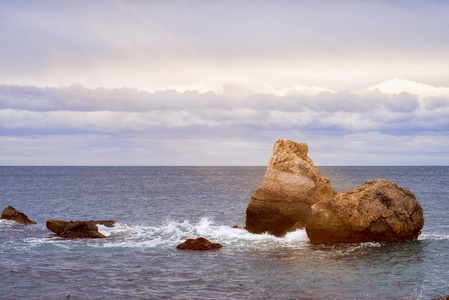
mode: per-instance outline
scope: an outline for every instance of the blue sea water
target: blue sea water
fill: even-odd
[[[253,235],[232,225],[244,226],[246,208],[252,195],[261,183],[266,167],[0,167],[0,210],[10,205],[27,214],[38,225],[22,226],[10,221],[0,220],[0,299],[273,299],[427,299],[449,295],[449,167],[319,167],[321,175],[329,177],[334,188],[338,191],[349,189],[370,179],[383,178],[393,181],[413,192],[424,209],[425,224],[419,239],[413,242],[344,244],[336,245],[311,245],[302,229],[281,238],[265,235]],[[47,219],[81,220],[114,219],[120,223],[114,228],[99,227],[108,238],[91,240],[67,240],[56,237],[44,227]],[[224,245],[221,250],[200,252],[176,250],[176,245],[187,239],[201,236]]]

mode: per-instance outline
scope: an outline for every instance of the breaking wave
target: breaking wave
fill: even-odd
[[[289,233],[284,237],[280,238],[267,234],[253,234],[241,228],[232,228],[228,226],[220,225],[214,225],[213,221],[208,218],[203,218],[196,224],[192,224],[187,221],[182,222],[168,222],[161,226],[151,227],[153,226],[133,226],[121,224],[116,224],[114,228],[109,228],[102,225],[98,226],[101,233],[108,237],[103,246],[142,247],[171,247],[191,238],[203,237],[213,242],[217,242],[230,247],[263,246],[282,246],[297,247],[308,241],[308,239],[304,229]]]

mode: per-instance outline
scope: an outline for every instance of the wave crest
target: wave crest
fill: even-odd
[[[232,228],[228,226],[220,225],[214,225],[212,220],[208,218],[201,218],[197,224],[191,224],[187,221],[182,222],[168,222],[161,226],[134,226],[119,224],[112,228],[99,225],[99,231],[110,239],[102,246],[147,247],[171,247],[185,241],[186,239],[193,238],[204,237],[212,242],[216,242],[229,247],[245,247],[252,246],[257,247],[261,246],[268,247],[286,246],[291,247],[301,247],[308,239],[304,229],[289,233],[284,237],[280,238],[267,234],[253,234],[241,228]]]

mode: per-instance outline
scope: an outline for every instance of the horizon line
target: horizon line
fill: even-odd
[[[267,165],[0,165],[0,169],[2,167],[267,167]],[[359,165],[353,164],[355,165],[314,165],[317,167],[449,167],[449,165],[431,165],[433,164],[427,165]]]

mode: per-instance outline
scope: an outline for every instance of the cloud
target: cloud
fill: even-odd
[[[417,96],[413,95],[410,94],[406,92],[403,92],[399,94],[400,95],[395,94],[391,96],[388,100],[384,102],[387,109],[394,112],[408,112],[410,113],[418,109],[420,105],[420,103]]]
[[[246,98],[252,95],[259,94],[268,94],[279,97],[311,96],[315,96],[321,93],[326,92],[333,93],[333,91],[324,87],[298,85],[288,88],[277,89],[261,80],[251,80],[244,82],[229,82],[222,84],[221,89],[219,89],[219,93],[229,96],[239,98]]]
[[[267,86],[266,93],[251,94],[243,98],[241,94],[218,94],[214,92],[200,93],[196,91],[188,91],[181,93],[173,90],[159,91],[151,93],[134,89],[89,89],[78,85],[56,88],[41,88],[25,86],[14,86],[2,85],[0,89],[0,126],[5,129],[27,128],[38,129],[52,128],[69,129],[93,132],[145,131],[156,128],[190,128],[194,127],[225,128],[239,127],[314,130],[327,130],[343,134],[348,131],[359,132],[374,130],[393,133],[399,135],[409,135],[422,130],[433,130],[440,131],[449,127],[449,97],[429,98],[403,92],[399,94],[388,95],[372,89],[362,93],[352,93],[348,91],[331,92],[324,88],[322,92],[280,96],[272,93],[274,89]]]
[[[449,106],[449,97],[443,98],[445,97],[428,97],[430,98],[425,98],[422,100],[424,108],[428,110],[436,110],[445,108]]]
[[[370,90],[374,90],[376,89],[383,93],[390,94],[400,94],[405,92],[411,94],[417,95],[423,97],[435,97],[444,96],[449,97],[449,87],[437,87],[426,84],[420,83],[413,81],[402,79],[395,78],[379,83],[367,89]]]
[[[439,147],[446,147],[449,131],[449,97],[426,97],[406,92],[398,94],[385,94],[374,88],[360,93],[345,91],[334,92],[326,89],[318,93],[277,94],[267,85],[266,93],[254,93],[242,98],[242,94],[190,91],[181,92],[170,90],[149,92],[132,89],[89,89],[79,85],[58,88],[2,85],[0,89],[0,135],[7,144],[0,152],[0,164],[21,160],[15,156],[11,156],[11,149],[28,154],[21,157],[26,161],[30,151],[43,155],[46,141],[50,141],[54,151],[66,156],[75,164],[89,161],[88,152],[103,157],[95,161],[105,161],[107,156],[114,162],[122,150],[135,156],[121,162],[142,164],[144,153],[152,152],[153,161],[175,164],[200,164],[200,158],[195,158],[195,152],[208,159],[206,164],[229,164],[238,156],[227,152],[253,148],[256,144],[259,152],[252,159],[240,158],[234,164],[257,162],[265,164],[264,153],[277,138],[285,137],[317,145],[318,152],[332,144],[337,149],[349,151],[358,164],[369,161],[366,157],[369,147],[390,149],[389,159],[396,157],[395,151],[402,147],[405,157],[413,163],[412,157],[421,156],[414,149],[403,149],[410,146],[408,140],[424,145],[423,141],[435,140]],[[19,149],[9,143],[19,140],[29,148]],[[381,143],[398,142],[402,145],[375,145],[373,137]],[[169,148],[171,141],[178,141],[179,150]],[[84,145],[70,150],[75,142]],[[360,148],[351,150],[344,142]],[[83,159],[75,157],[76,148]],[[437,157],[448,155],[444,149]],[[177,160],[169,160],[169,155],[175,155]],[[343,160],[349,163],[351,158],[350,154]],[[54,143],[57,136],[61,144]],[[323,163],[332,164],[327,158]],[[215,163],[212,153],[217,154]],[[426,163],[423,156],[420,163]],[[48,162],[47,156],[42,162]],[[371,146],[359,147],[362,144]]]

